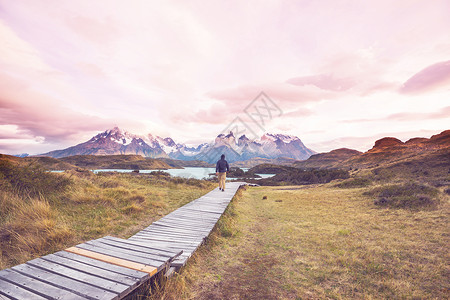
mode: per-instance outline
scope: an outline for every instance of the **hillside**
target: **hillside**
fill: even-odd
[[[369,168],[376,168],[382,166],[389,166],[410,161],[423,162],[428,161],[430,162],[436,160],[435,165],[450,165],[448,159],[450,152],[450,129],[428,138],[413,138],[405,142],[403,142],[393,137],[386,137],[376,141],[373,147],[366,152],[362,153],[358,151],[344,148],[334,150],[329,152],[312,155],[308,160],[295,162],[294,166],[300,168],[344,168],[348,169]]]
[[[339,168],[343,162],[355,157],[359,157],[363,153],[356,150],[344,148],[340,148],[326,153],[313,154],[308,160],[294,162],[293,166],[300,168]]]
[[[353,156],[337,165],[341,167],[358,168],[370,168],[377,167],[381,165],[388,166],[399,163],[406,162],[410,160],[419,161],[431,161],[436,159],[436,157],[443,158],[445,159],[441,162],[437,162],[437,164],[450,164],[449,160],[444,158],[450,157],[450,130],[447,130],[435,135],[428,139],[426,138],[413,138],[405,142],[403,142],[395,138],[389,137],[378,140],[374,144],[373,148],[364,153],[359,156]]]
[[[0,154],[0,161],[7,161],[11,162],[25,166],[38,166],[43,168],[46,170],[70,170],[77,169],[77,166],[54,158],[48,157],[18,157],[2,154]]]

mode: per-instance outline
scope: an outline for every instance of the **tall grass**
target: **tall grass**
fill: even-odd
[[[0,244],[0,270],[26,261],[39,256],[57,251],[84,241],[110,235],[126,238],[149,225],[155,220],[184,204],[194,200],[213,188],[214,184],[204,181],[172,178],[158,174],[133,174],[103,173],[97,175],[85,170],[73,170],[62,173],[52,173],[44,171],[37,166],[23,165],[6,161],[0,161]]]
[[[59,176],[55,176],[56,174],[49,173],[35,164],[26,164],[19,166],[12,162],[5,160],[0,160],[0,178],[2,190],[8,190],[20,195],[25,196],[34,197],[43,195],[44,196],[48,196],[52,194],[64,191],[70,183],[70,178]]]

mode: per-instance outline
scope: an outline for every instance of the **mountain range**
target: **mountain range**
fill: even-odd
[[[40,155],[56,158],[78,155],[108,155],[131,154],[152,158],[166,158],[182,160],[201,160],[210,163],[214,163],[221,154],[225,154],[228,162],[243,161],[255,158],[273,159],[284,157],[299,160],[303,160],[307,159],[316,152],[306,147],[298,137],[284,134],[277,134],[265,133],[260,139],[254,140],[250,140],[244,135],[237,138],[232,132],[225,134],[220,134],[215,138],[214,142],[201,144],[195,147],[190,147],[181,143],[177,143],[170,137],[164,138],[150,134],[143,136],[133,134],[116,127],[98,134],[85,142],[65,149],[52,151]]]

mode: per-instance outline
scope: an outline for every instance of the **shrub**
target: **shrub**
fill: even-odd
[[[320,169],[304,170],[293,168],[283,171],[279,173],[272,177],[255,181],[253,182],[263,185],[278,185],[282,184],[286,185],[290,184],[297,185],[313,184],[322,183],[327,183],[333,180],[338,179],[346,179],[350,177],[349,172],[345,170],[335,169]]]
[[[370,191],[363,193],[366,195],[378,197],[374,201],[374,205],[396,208],[403,208],[416,209],[436,206],[439,202],[436,197],[439,192],[437,189],[422,184],[414,183],[408,183],[402,184],[387,185],[375,188]]]
[[[369,186],[371,184],[371,180],[364,178],[352,178],[335,185],[336,187],[341,188],[357,188]]]
[[[0,162],[0,180],[3,182],[1,187],[9,186],[11,191],[12,190],[21,195],[26,195],[32,197],[43,196],[47,196],[55,193],[64,191],[70,183],[70,179],[59,174],[48,172],[38,166],[30,164],[26,166],[18,165],[4,160]]]

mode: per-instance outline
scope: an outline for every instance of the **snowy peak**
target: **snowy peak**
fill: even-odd
[[[225,145],[232,146],[236,144],[236,140],[234,135],[231,130],[227,135],[223,134],[220,134],[216,137],[215,142],[216,145]]]
[[[258,157],[271,159],[274,158],[285,157],[303,160],[316,153],[305,146],[298,137],[289,135],[281,134],[266,133],[257,140],[251,140],[244,135],[237,138],[231,131],[226,134],[219,134],[212,143],[204,143],[197,146],[189,147],[183,144],[176,143],[172,138],[168,137],[164,138],[150,134],[143,136],[136,135],[128,132],[117,127],[98,134],[88,141],[66,149],[54,151],[44,154],[56,158],[74,155],[102,155],[125,154],[135,154],[153,158],[158,157],[169,157],[174,159],[189,160],[208,160],[211,164],[218,158],[207,155],[210,150],[214,150],[218,153],[224,153],[229,162],[240,161]]]
[[[139,142],[140,139],[142,143],[142,140],[137,136],[130,133],[126,131],[124,131],[117,127],[112,128],[114,129],[108,130],[107,130],[99,134],[92,138],[89,142],[94,143],[99,141],[100,140],[109,140],[112,142],[122,145],[126,146],[131,144],[134,140],[134,142]]]
[[[282,141],[282,142],[287,144],[292,142],[295,141],[300,141],[300,139],[299,138],[295,136],[282,134],[278,134],[266,133],[261,137],[261,141],[271,141],[276,142],[277,140]]]
[[[172,138],[169,137],[165,138],[164,138],[157,136],[156,139],[155,139],[158,144],[160,148],[162,148],[165,153],[169,154],[174,152],[178,150],[183,145],[178,145],[174,142]]]

